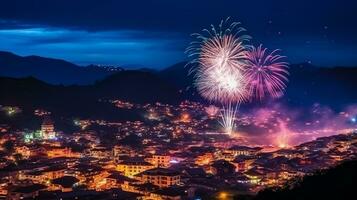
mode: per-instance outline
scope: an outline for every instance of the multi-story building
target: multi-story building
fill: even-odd
[[[124,173],[124,175],[131,178],[140,173],[150,169],[154,168],[155,166],[141,159],[135,159],[131,158],[133,159],[126,160],[122,162],[117,165],[117,170]]]
[[[63,177],[65,174],[65,170],[67,169],[63,166],[54,166],[43,170],[37,171],[21,172],[20,172],[18,177],[20,181],[21,180],[30,180],[35,183],[39,183],[44,184],[51,180]]]
[[[73,152],[71,149],[72,148],[64,147],[52,147],[47,150],[47,156],[51,158],[62,157],[73,157],[78,158],[80,157],[80,153]]]
[[[148,170],[147,170],[141,173],[141,181],[145,183],[150,183],[157,186],[162,187],[169,187],[174,185],[178,185],[180,182],[180,174],[177,172],[169,169],[163,168],[156,168]]]
[[[237,156],[241,155],[250,156],[257,154],[261,149],[262,148],[256,147],[239,146],[233,146],[224,152],[229,153],[233,155],[233,156]]]
[[[166,168],[170,166],[170,161],[171,157],[168,155],[153,155],[153,156],[145,160],[147,161],[156,167],[161,167]]]
[[[209,153],[204,153],[203,155],[199,155],[195,160],[195,164],[200,165],[207,165],[211,163],[214,159],[214,157],[213,153],[207,152]]]
[[[54,124],[50,118],[49,117],[45,117],[41,126],[41,132],[44,139],[53,139],[57,136],[56,135],[54,128]]]
[[[88,152],[90,157],[93,157],[99,159],[103,159],[107,158],[107,159],[112,157],[112,151],[105,147],[101,147],[99,146],[100,147],[96,147],[88,150],[90,151]]]

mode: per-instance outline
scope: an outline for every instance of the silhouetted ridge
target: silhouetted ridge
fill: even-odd
[[[306,176],[300,181],[295,182],[293,185],[288,185],[284,188],[280,189],[266,189],[258,193],[258,195],[250,200],[308,200],[327,199],[335,199],[352,200],[356,199],[357,193],[356,187],[357,181],[357,160],[346,162],[334,168],[324,171],[319,172],[312,176]]]
[[[2,51],[0,54],[0,76],[3,76],[19,78],[31,76],[51,84],[63,84],[67,85],[76,84],[84,85],[93,83],[97,80],[102,79],[111,74],[116,73],[109,70],[98,68],[88,68],[79,66],[64,60],[58,59],[46,58],[38,56],[26,56],[24,57],[16,55],[12,53]]]

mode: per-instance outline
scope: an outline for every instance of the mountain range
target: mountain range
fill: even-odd
[[[0,105],[20,105],[33,108],[42,107],[64,113],[79,113],[93,116],[101,114],[108,115],[109,109],[104,109],[104,105],[98,103],[98,99],[120,99],[140,103],[152,102],[177,103],[184,99],[203,101],[192,86],[193,76],[187,74],[190,68],[185,66],[185,62],[178,63],[161,71],[151,70],[131,70],[106,68],[95,66],[81,67],[66,61],[35,56],[22,57],[8,52],[0,52],[0,90],[2,94],[0,98]],[[329,68],[313,66],[307,63],[290,65],[290,73],[288,86],[284,97],[279,102],[292,106],[306,107],[318,103],[338,109],[357,102],[357,95],[354,91],[357,86],[357,67],[341,67]],[[254,103],[261,105],[271,101]]]
[[[46,58],[38,56],[30,56],[22,57],[9,52],[0,51],[0,76],[21,78],[31,76],[49,83],[54,84],[61,84],[68,85],[75,84],[84,85],[93,83],[97,80],[102,79],[116,72],[122,69],[117,67],[115,71],[113,68],[94,66],[96,65],[91,65],[87,67],[82,67],[66,61],[58,59]]]

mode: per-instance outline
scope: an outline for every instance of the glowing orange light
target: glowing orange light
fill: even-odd
[[[181,117],[180,121],[183,122],[190,122],[191,120],[190,115],[187,113],[183,113],[181,116]]]

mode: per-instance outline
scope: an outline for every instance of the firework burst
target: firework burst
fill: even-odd
[[[245,93],[245,88],[243,72],[244,70],[244,62],[247,52],[247,46],[244,44],[249,40],[249,36],[240,34],[246,30],[239,26],[240,22],[234,22],[229,24],[227,20],[221,22],[217,28],[211,24],[211,29],[204,29],[201,34],[192,34],[196,40],[190,44],[185,53],[193,60],[187,64],[191,66],[190,73],[195,73],[195,84],[200,94],[205,98],[211,101],[220,102],[240,102],[244,99]]]
[[[201,68],[197,70],[196,78],[195,83],[200,94],[205,98],[211,101],[219,102],[224,103],[236,102],[240,102],[244,101],[246,94],[246,87],[243,74],[239,69],[233,68],[227,68],[218,67],[214,68],[207,69]]]
[[[247,47],[246,43],[251,37],[241,34],[246,30],[241,27],[239,22],[228,23],[229,18],[219,24],[218,28],[212,25],[210,29],[204,29],[201,34],[192,34],[197,39],[189,45],[186,51],[187,55],[193,60],[187,64],[192,66],[190,73],[195,73],[195,84],[199,92],[202,96],[210,101],[218,102],[225,105],[222,114],[222,121],[221,123],[227,132],[231,133],[234,128],[234,123],[237,107],[247,96],[246,89],[246,83],[244,74],[245,60],[247,53]],[[232,106],[232,103],[236,103],[237,106]]]
[[[244,71],[244,75],[247,81],[247,90],[250,98],[262,100],[264,97],[269,96],[276,98],[281,97],[286,87],[287,77],[289,75],[288,70],[288,63],[281,61],[284,57],[276,54],[278,50],[275,50],[270,53],[267,53],[267,49],[262,47],[261,44],[258,48],[252,47],[251,51],[248,52],[246,62],[246,67]]]

